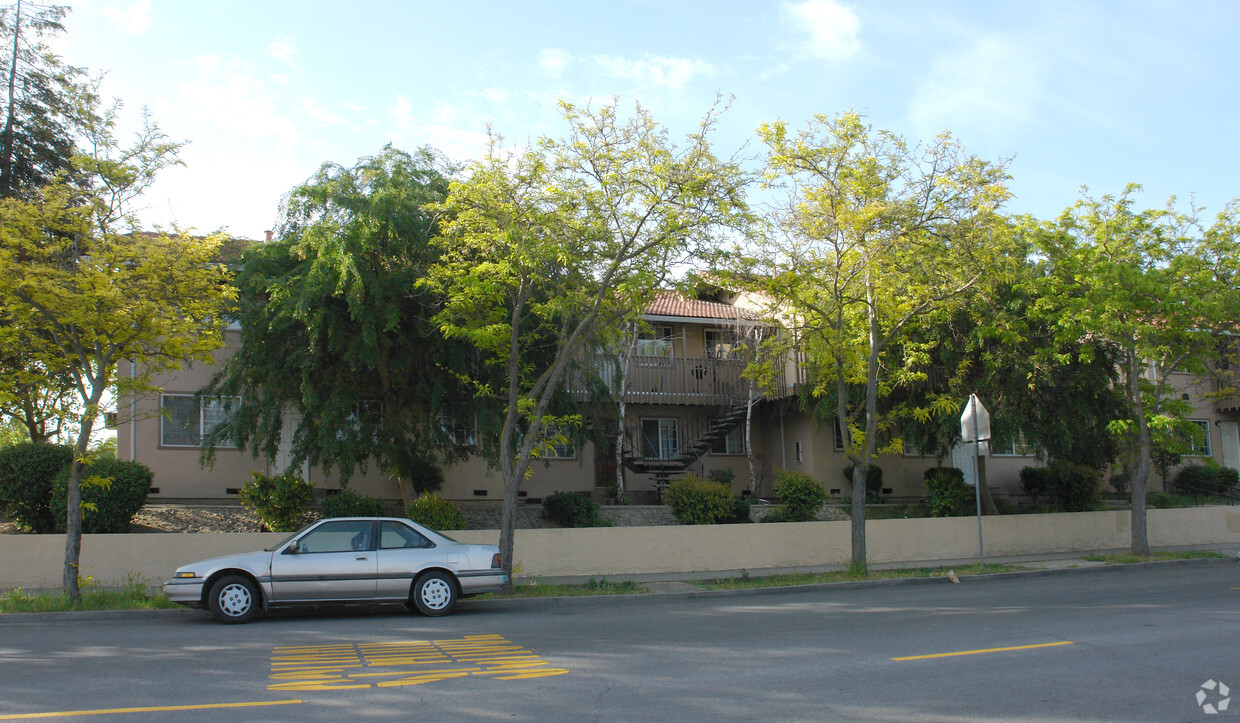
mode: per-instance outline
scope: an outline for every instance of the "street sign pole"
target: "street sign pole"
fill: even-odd
[[[990,439],[990,422],[988,412],[975,394],[971,394],[961,419],[962,441],[974,443],[973,469],[974,475],[976,513],[978,522],[979,554],[981,565],[985,566],[981,500],[980,502],[981,468],[980,461],[981,457],[980,444]]]

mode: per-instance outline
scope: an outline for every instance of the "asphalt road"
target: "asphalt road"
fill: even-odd
[[[94,714],[82,720],[135,721],[388,719],[393,720],[876,720],[885,721],[1066,720],[1117,721],[1240,720],[1240,566],[1229,560],[1158,564],[990,579],[771,592],[728,596],[471,605],[446,618],[430,619],[389,610],[280,615],[241,626],[220,626],[204,613],[122,615],[108,620],[73,618],[7,625],[0,617],[0,719],[51,713]],[[1219,709],[1235,685],[1237,706],[1210,715],[1197,700]]]

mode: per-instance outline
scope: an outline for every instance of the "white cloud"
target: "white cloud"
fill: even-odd
[[[809,38],[800,45],[803,52],[835,62],[847,60],[861,50],[861,44],[859,39],[860,21],[855,11],[832,0],[806,0],[798,4],[785,5],[783,11],[788,21],[802,31],[808,33]]]
[[[212,142],[228,143],[227,137],[259,139],[281,150],[295,149],[302,137],[301,130],[278,103],[276,89],[253,76],[248,65],[237,59],[228,59],[217,56],[202,56],[193,60],[199,71],[198,77],[181,83],[178,88],[181,113],[194,121],[199,130],[195,130],[192,137],[206,136],[213,137]]]
[[[1042,61],[1016,39],[1004,35],[992,34],[981,38],[957,54],[938,56],[927,71],[910,104],[910,119],[919,137],[929,138],[948,127],[958,134],[993,133],[1035,121],[1036,108],[1041,101],[1044,70]]]
[[[415,108],[413,103],[404,95],[398,94],[391,110],[398,133],[391,134],[390,140],[399,147],[430,145],[452,159],[459,161],[478,157],[486,150],[488,143],[487,120],[470,110],[443,102],[436,103],[428,110]]]
[[[568,51],[556,48],[549,48],[541,51],[538,62],[539,67],[550,77],[558,79],[572,62],[572,56]]]
[[[119,31],[131,35],[141,35],[148,30],[152,22],[150,0],[138,0],[126,9],[110,8],[104,8],[103,13],[111,22],[114,28]]]
[[[317,99],[308,98],[303,100],[302,106],[307,116],[313,120],[323,125],[333,126],[346,124],[346,120]]]
[[[714,76],[717,72],[714,66],[700,59],[677,58],[652,56],[640,59],[635,59],[616,56],[593,56],[592,60],[613,77],[637,81],[639,84],[681,90],[697,76]]]
[[[292,66],[296,64],[296,59],[300,53],[299,49],[294,45],[292,36],[286,35],[279,35],[268,46],[267,52],[269,56],[288,65]]]

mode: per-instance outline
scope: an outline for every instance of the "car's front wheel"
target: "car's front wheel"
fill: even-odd
[[[457,598],[456,585],[452,577],[445,573],[437,571],[430,571],[419,577],[414,584],[412,597],[416,610],[426,616],[440,616],[448,614],[454,606]]]
[[[208,597],[209,610],[221,622],[231,624],[248,622],[253,616],[259,605],[259,595],[253,583],[248,579],[239,575],[226,575],[218,580],[212,585]]]

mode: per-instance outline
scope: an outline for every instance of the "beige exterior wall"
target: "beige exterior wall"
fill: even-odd
[[[749,570],[784,567],[847,565],[850,558],[850,525],[849,521],[770,524],[517,530],[514,549],[519,578],[583,575],[604,576]],[[180,565],[205,558],[263,548],[283,538],[279,533],[257,534],[164,534],[84,535],[80,570],[101,585],[121,584],[136,578],[159,584]],[[986,554],[993,557],[1127,549],[1130,544],[1130,511],[1107,511],[1069,514],[1015,515],[983,518]],[[873,520],[867,523],[867,547],[870,563],[911,564],[970,559],[978,556],[976,518]],[[1154,547],[1240,545],[1240,509],[1233,506],[1148,510],[1149,542]],[[59,535],[0,535],[0,588],[50,589],[60,586],[65,538]],[[452,536],[461,542],[497,544],[497,531],[453,531]]]

